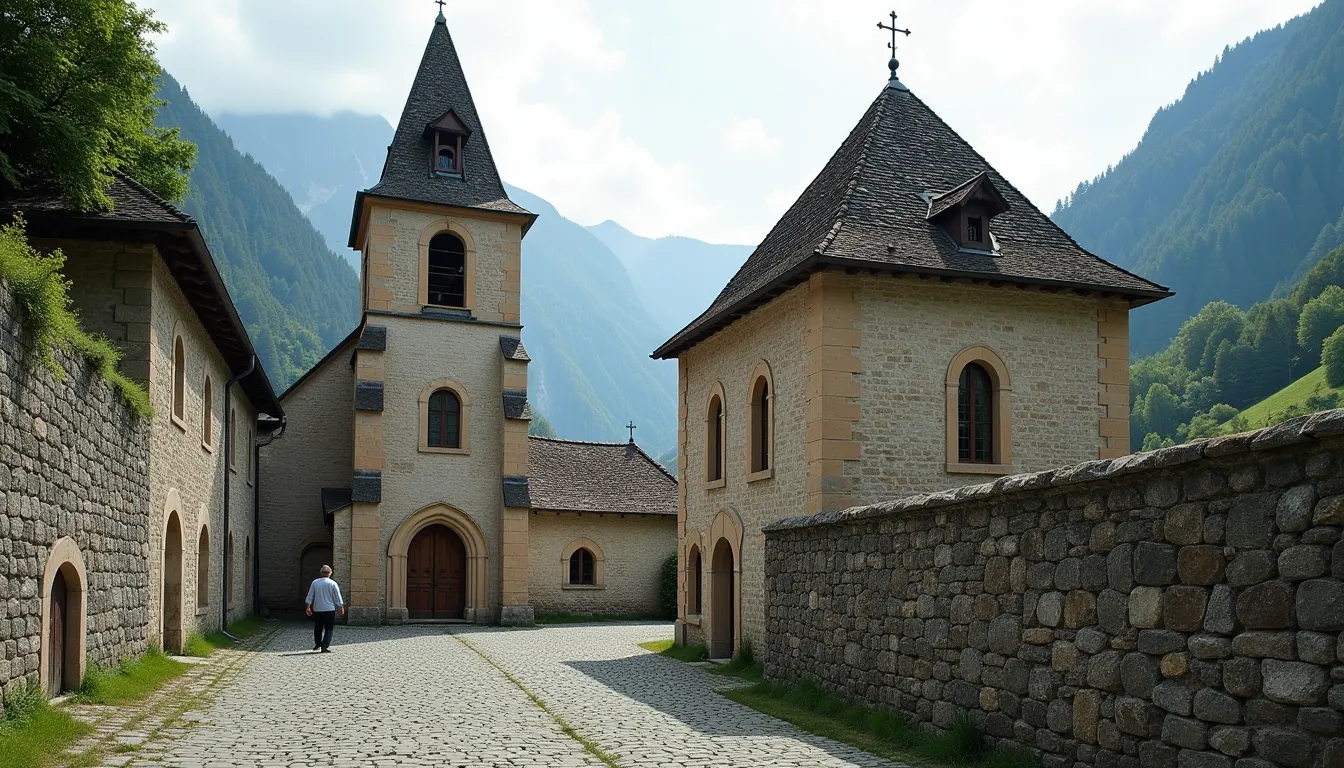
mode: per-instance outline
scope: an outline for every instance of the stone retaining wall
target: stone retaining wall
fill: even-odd
[[[66,374],[57,379],[25,352],[20,313],[8,289],[0,285],[0,649],[0,702],[31,684],[37,685],[42,657],[42,580],[55,541],[68,536],[78,547],[87,573],[86,651],[89,661],[106,665],[146,650],[149,618],[148,453],[148,422],[135,416],[116,391],[70,355],[57,354]]]
[[[964,710],[992,737],[1031,746],[1047,768],[1084,764],[1120,768],[1334,768],[1344,766],[1344,453],[1344,411],[1330,411],[1257,432],[1040,473],[1003,478],[993,483],[782,522],[766,529],[767,632],[760,653],[768,679],[810,679],[847,698],[881,704],[945,728]]]

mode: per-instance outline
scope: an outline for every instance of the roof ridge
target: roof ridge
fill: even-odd
[[[644,450],[638,443],[633,441],[615,442],[586,441],[536,435],[528,435],[528,439],[556,443],[575,445],[584,445],[600,447],[624,448],[633,445],[638,453],[646,461],[675,483],[679,482],[677,478],[673,475],[659,462]]]
[[[196,223],[194,218],[180,209],[174,204],[162,198],[146,186],[136,180],[128,174],[120,170],[113,170],[114,177],[123,181],[171,214],[179,218],[185,223]]]

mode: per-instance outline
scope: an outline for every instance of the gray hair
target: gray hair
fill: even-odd
[[[327,576],[331,575],[332,571],[331,567],[327,565],[323,565],[320,570],[320,574],[323,576]]]

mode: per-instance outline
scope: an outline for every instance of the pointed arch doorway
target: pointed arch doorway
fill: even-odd
[[[442,524],[434,524],[425,527],[416,534],[408,547],[406,559],[406,607],[409,619],[463,619],[466,602],[466,548],[464,542],[453,530]]]

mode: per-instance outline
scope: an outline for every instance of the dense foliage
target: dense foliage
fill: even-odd
[[[1265,398],[1323,363],[1326,367],[1329,385],[1340,386],[1329,375],[1332,365],[1339,367],[1338,381],[1344,381],[1344,303],[1344,246],[1329,253],[1283,298],[1266,299],[1244,311],[1225,301],[1212,302],[1183,324],[1165,351],[1139,360],[1131,366],[1131,444],[1148,448],[1213,434],[1243,425],[1234,422],[1238,410]]]
[[[174,79],[164,74],[160,96],[165,102],[158,112],[159,125],[180,128],[182,136],[198,145],[198,155],[183,208],[196,218],[273,385],[282,391],[352,330],[358,321],[358,278],[348,264],[330,250],[279,183],[258,163],[238,151],[231,140],[197,107]]]
[[[80,327],[69,297],[69,283],[63,276],[64,254],[59,250],[44,254],[29,245],[24,232],[24,221],[20,218],[0,227],[0,281],[13,296],[20,310],[31,353],[37,363],[59,378],[66,373],[54,356],[58,349],[78,356],[94,367],[98,373],[114,387],[137,415],[148,417],[152,412],[148,394],[143,387],[122,375],[117,366],[121,355],[114,346],[104,338],[85,333]]]
[[[149,36],[165,31],[162,24],[124,0],[6,0],[0,7],[0,187],[24,188],[52,182],[76,210],[109,209],[111,202],[105,192],[115,169],[124,171],[166,199],[180,200],[185,190],[185,173],[191,165],[195,150],[173,130],[154,126],[156,82],[160,72]]]
[[[1225,50],[1213,67],[1192,81],[1181,99],[1156,113],[1139,145],[1105,174],[1081,185],[1057,207],[1052,217],[1092,252],[1173,288],[1177,295],[1134,314],[1130,341],[1135,354],[1149,354],[1162,348],[1186,319],[1214,300],[1246,308],[1293,283],[1324,255],[1344,241],[1344,0],[1328,0],[1309,13]],[[1280,381],[1289,366],[1285,341],[1265,337],[1262,357],[1273,365],[1263,376]],[[1287,328],[1285,306],[1267,306],[1245,319],[1270,336]],[[1234,333],[1223,323],[1235,322],[1225,306],[1205,319],[1220,333]],[[1224,367],[1245,362],[1246,353],[1238,349]],[[1261,382],[1243,382],[1247,390],[1258,390]],[[1202,368],[1210,371],[1216,360],[1207,360]]]

